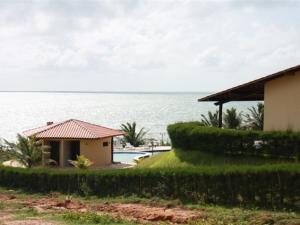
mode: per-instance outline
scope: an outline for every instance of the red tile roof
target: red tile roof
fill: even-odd
[[[105,127],[74,119],[70,119],[62,122],[56,123],[49,125],[28,130],[23,132],[26,136],[34,136],[37,138],[61,138],[82,139],[98,139],[108,137],[119,136],[125,134],[121,131]]]

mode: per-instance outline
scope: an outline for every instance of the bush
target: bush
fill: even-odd
[[[300,132],[295,132],[287,131],[283,132],[275,131],[270,132],[224,129],[203,126],[198,123],[177,123],[168,126],[168,131],[172,144],[173,148],[180,148],[184,150],[197,150],[210,153],[233,155],[249,155],[278,158],[299,158],[300,154]]]
[[[0,168],[0,186],[11,188],[20,188],[26,191],[47,193],[52,192],[61,192],[67,194],[73,194],[73,193],[104,197],[123,196],[135,195],[141,197],[157,197],[167,199],[177,199],[207,203],[233,205],[251,205],[255,206],[272,207],[300,208],[300,164],[276,164],[278,165],[252,166],[210,167],[196,168],[166,169],[133,169],[115,170],[95,171],[73,170],[35,169],[7,168],[4,167]],[[81,191],[83,186],[90,191],[84,193]]]
[[[75,160],[68,160],[70,164],[71,164],[75,167],[79,169],[87,169],[89,167],[93,164],[90,160],[83,155],[77,155],[77,159]]]

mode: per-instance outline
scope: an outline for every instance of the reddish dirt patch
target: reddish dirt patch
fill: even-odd
[[[4,211],[0,211],[0,224],[3,225],[55,225],[55,223],[49,222],[39,219],[33,219],[15,220],[13,217],[13,213],[11,212]]]
[[[30,219],[32,220],[18,220],[5,222],[4,225],[55,225],[55,224],[51,222],[47,222],[42,220],[37,220],[39,219],[34,220]]]
[[[190,222],[200,218],[204,218],[204,212],[200,210],[197,211],[193,210],[184,209],[179,207],[161,207],[153,205],[135,204],[127,204],[107,203],[97,204],[90,202],[84,204],[78,201],[74,201],[69,199],[61,200],[56,197],[43,198],[37,199],[19,199],[12,195],[0,195],[0,201],[13,201],[35,209],[39,212],[48,212],[52,211],[59,212],[63,212],[68,210],[73,211],[83,212],[87,212],[87,211],[110,215],[114,217],[120,217],[126,220],[135,221],[143,223],[151,223],[164,222],[174,224],[182,224]],[[37,220],[30,223],[36,225],[34,224],[40,225]],[[9,224],[12,225],[20,225],[18,224]],[[48,225],[47,223],[44,225]]]
[[[0,194],[0,202],[3,201],[15,199],[17,197],[14,195],[6,195]]]
[[[126,218],[126,217],[130,219],[135,220],[142,222],[148,222],[146,221],[156,222],[161,221],[175,223],[181,223],[179,224],[187,223],[196,219],[203,218],[203,213],[197,211],[182,209],[178,207],[170,208],[157,207],[138,204],[104,204],[97,206],[96,210],[102,212],[106,212],[116,214]]]

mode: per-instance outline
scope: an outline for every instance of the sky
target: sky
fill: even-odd
[[[235,1],[207,1],[127,0],[111,0],[107,1],[85,0],[0,0],[0,91],[155,91],[167,91],[211,92],[219,91],[286,68],[300,64],[300,1],[243,0]]]

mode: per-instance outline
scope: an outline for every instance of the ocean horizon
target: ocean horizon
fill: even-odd
[[[202,91],[204,92],[192,91],[86,91],[70,90],[66,91],[60,90],[53,90],[48,91],[38,90],[28,90],[30,91],[23,90],[17,91],[19,90],[0,90],[0,93],[91,93],[106,94],[104,93],[113,94],[211,94],[215,92],[210,92]]]
[[[201,114],[207,114],[208,111],[217,110],[217,107],[211,102],[198,102],[197,99],[212,93],[206,92],[147,92],[85,91],[0,91],[0,103],[1,107],[0,116],[0,137],[10,140],[14,140],[17,134],[25,130],[44,125],[49,121],[57,122],[73,118],[118,129],[122,123],[131,122],[135,121],[139,128],[144,127],[148,131],[148,137],[153,137],[157,139],[163,138],[167,139],[167,133],[166,129],[168,124],[181,121],[197,121],[201,120]],[[256,102],[232,102],[224,105],[224,109],[235,107],[240,111],[246,111],[248,107],[256,104]]]

